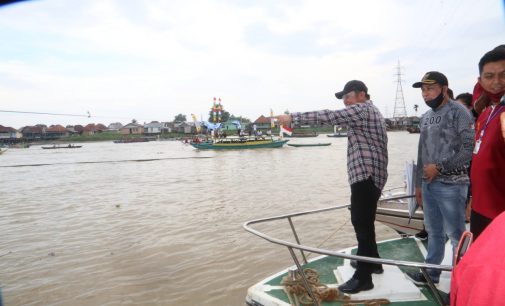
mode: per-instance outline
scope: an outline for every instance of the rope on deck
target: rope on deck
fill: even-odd
[[[308,268],[303,270],[305,276],[317,301],[320,306],[322,301],[329,302],[335,301],[336,302],[343,302],[342,306],[351,306],[355,305],[376,306],[387,305],[391,302],[387,299],[376,299],[356,300],[352,300],[350,296],[342,293],[336,288],[330,288],[325,284],[321,283],[319,279],[319,275],[317,271],[313,269]],[[291,305],[296,306],[313,305],[314,302],[304,286],[302,278],[299,273],[294,273],[294,280],[288,275],[284,277],[281,282],[288,297]]]

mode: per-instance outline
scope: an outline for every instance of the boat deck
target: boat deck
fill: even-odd
[[[413,268],[384,265],[384,273],[379,275],[373,274],[375,289],[351,295],[352,299],[366,299],[387,298],[391,301],[391,305],[419,306],[432,305],[438,305],[428,286],[417,286],[403,275],[407,270],[412,272]],[[349,260],[332,256],[319,256],[302,267],[316,269],[320,276],[320,282],[333,289],[350,278],[354,272]],[[423,263],[426,253],[426,247],[423,242],[413,238],[402,238],[385,241],[378,244],[379,254],[384,258],[399,260],[405,260]],[[258,304],[251,305],[291,305],[288,297],[281,284],[282,279],[287,275],[287,269],[261,282],[250,288],[247,301],[251,298]],[[442,295],[449,291],[450,281],[450,272],[443,272],[438,288]],[[321,305],[343,305],[339,302],[322,302]],[[343,251],[350,254],[356,254],[356,248],[350,248]],[[452,254],[451,246],[447,243],[446,254]],[[447,256],[446,260],[450,261],[450,256]]]

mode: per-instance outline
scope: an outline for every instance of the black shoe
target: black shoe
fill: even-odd
[[[420,240],[424,240],[428,239],[428,234],[424,228],[423,230],[422,230],[416,234],[415,233],[415,237],[419,239]]]
[[[382,265],[376,265],[378,266],[374,266],[373,270],[372,268],[372,273],[377,274],[382,274],[384,271],[382,267]],[[355,270],[357,267],[357,261],[355,260],[351,260],[350,262],[351,268],[352,266]]]
[[[363,291],[370,290],[374,288],[373,282],[370,280],[366,281],[362,281],[356,278],[353,277],[345,283],[339,286],[338,288],[340,292],[350,294],[359,293],[357,292]]]
[[[421,272],[406,272],[406,277],[411,280],[414,284],[422,286],[428,284],[427,280]],[[432,280],[434,284],[438,284],[439,282],[438,278],[437,280],[433,279]]]

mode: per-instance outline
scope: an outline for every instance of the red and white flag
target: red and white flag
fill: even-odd
[[[282,126],[284,125],[280,125],[280,137],[282,137],[284,133],[285,134],[289,136],[293,135],[292,134],[292,129],[291,129],[287,127]]]

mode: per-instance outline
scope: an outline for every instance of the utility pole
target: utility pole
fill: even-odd
[[[397,86],[396,92],[395,103],[393,114],[393,117],[396,121],[401,118],[407,116],[403,91],[402,86],[403,79],[402,78],[403,73],[401,71],[400,61],[398,59],[398,65],[396,70]]]

